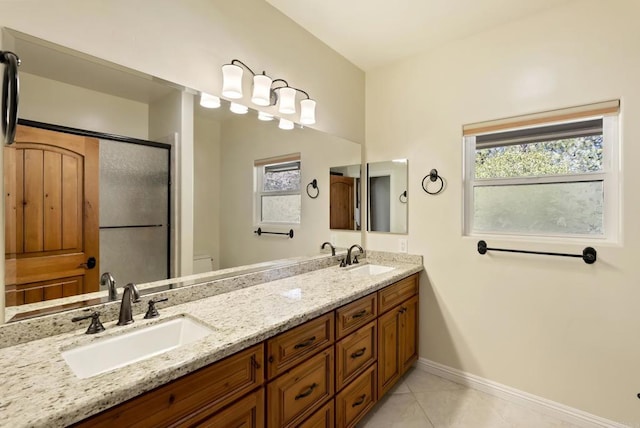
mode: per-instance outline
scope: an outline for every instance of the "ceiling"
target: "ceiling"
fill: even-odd
[[[265,0],[363,70],[368,71],[434,48],[450,41],[457,40],[562,4],[569,0],[360,0]]]

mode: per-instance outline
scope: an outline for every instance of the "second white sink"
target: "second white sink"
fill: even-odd
[[[187,317],[180,317],[146,327],[140,328],[127,333],[100,340],[90,344],[77,347],[62,352],[62,356],[75,375],[80,378],[87,378],[113,370],[163,353],[200,339],[213,332],[213,330]]]
[[[386,266],[373,264],[366,264],[361,266],[354,268],[349,269],[348,272],[352,274],[367,275],[375,275],[390,272],[395,268]]]

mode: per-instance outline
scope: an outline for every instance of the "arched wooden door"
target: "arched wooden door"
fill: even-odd
[[[354,230],[354,186],[355,178],[349,177],[330,175],[330,229],[341,229]]]
[[[37,302],[99,290],[99,156],[97,139],[18,125],[14,146],[4,147],[5,213],[5,261],[6,306],[11,306]]]

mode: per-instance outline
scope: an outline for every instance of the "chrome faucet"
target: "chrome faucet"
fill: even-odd
[[[113,276],[108,272],[106,272],[101,275],[100,281],[100,285],[103,286],[107,285],[109,292],[109,301],[113,301],[117,300],[117,291],[116,282]]]
[[[117,325],[126,325],[134,322],[133,317],[131,304],[139,302],[140,295],[138,290],[135,284],[129,282],[124,288],[120,310],[119,316],[119,320]]]
[[[354,256],[354,261],[352,262],[351,254],[353,249],[356,248],[359,250],[359,255],[365,254],[363,249],[360,245],[356,244],[353,244],[348,250],[347,255],[345,261],[345,265],[350,265],[353,263],[358,263],[357,256]]]
[[[336,248],[329,242],[325,242],[321,245],[321,249],[324,249],[326,245],[329,245],[331,249],[332,255],[333,256],[335,256]]]

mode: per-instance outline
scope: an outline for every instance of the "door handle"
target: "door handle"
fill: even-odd
[[[92,269],[96,267],[97,263],[97,261],[95,257],[89,257],[87,260],[87,262],[81,264],[78,266],[86,269]]]

